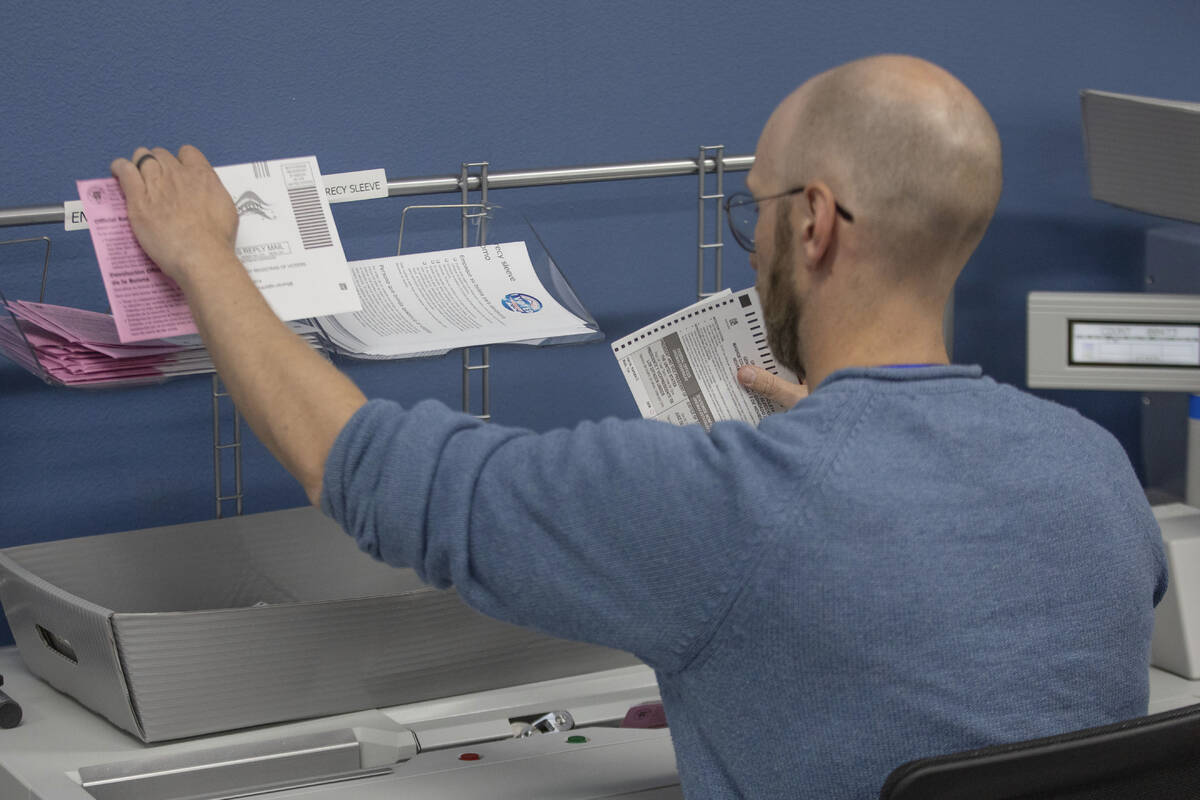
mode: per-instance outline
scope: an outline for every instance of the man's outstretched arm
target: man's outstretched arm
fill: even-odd
[[[184,145],[177,158],[164,148],[136,150],[132,159],[116,159],[111,167],[126,197],[131,227],[148,256],[182,288],[199,330],[220,375],[238,407],[258,437],[300,483],[312,503],[319,504],[326,457],[343,426],[366,401],[358,387],[286,327],[271,310],[237,258],[233,246],[239,219],[231,199],[202,152]],[[140,161],[148,152],[154,157]]]

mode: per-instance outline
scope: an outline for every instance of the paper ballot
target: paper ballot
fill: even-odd
[[[315,156],[217,167],[216,172],[233,199],[240,219],[235,245],[237,255],[275,313],[284,321],[357,310],[360,306],[324,191]],[[151,262],[136,242],[129,224],[124,197],[115,178],[80,180],[77,184],[121,343],[193,333],[197,331],[180,288]]]
[[[548,338],[592,334],[595,330],[560,304],[538,280],[525,243],[518,241],[352,262],[350,267],[362,306],[361,310],[315,320],[339,352],[356,357],[386,359],[433,355],[457,348],[504,343],[535,343]]]
[[[758,295],[754,287],[734,293],[728,290],[709,297],[610,344],[643,417],[680,425],[701,424],[708,431],[717,420],[740,420],[753,424],[784,408],[744,388],[736,381],[736,368],[747,364],[762,367],[781,377],[795,382],[795,374],[777,364],[767,344]]]

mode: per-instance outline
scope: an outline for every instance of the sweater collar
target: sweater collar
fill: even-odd
[[[977,379],[982,377],[982,368],[978,365],[950,365],[908,366],[904,368],[897,368],[885,366],[867,367],[851,367],[835,371],[824,379],[814,392],[833,383],[852,379],[865,379],[901,383],[913,383],[923,381],[953,378]]]

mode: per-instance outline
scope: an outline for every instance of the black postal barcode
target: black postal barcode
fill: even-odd
[[[295,215],[304,249],[309,250],[332,246],[332,236],[323,212],[318,191],[315,185],[288,189],[289,200]]]
[[[265,179],[270,177],[270,172],[268,162],[253,162],[252,166],[254,177],[258,179]]]

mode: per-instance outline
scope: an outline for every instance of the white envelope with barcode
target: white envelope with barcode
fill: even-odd
[[[236,254],[274,312],[284,321],[359,310],[361,306],[324,191],[316,158],[309,156],[216,167],[216,172],[233,199],[239,215]]]

